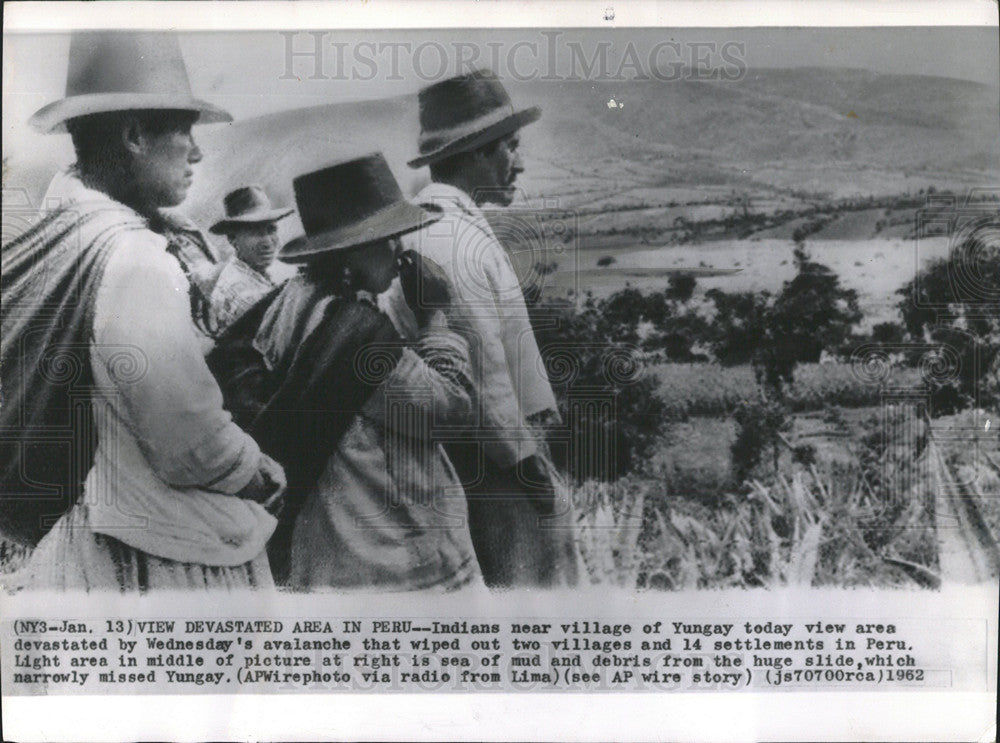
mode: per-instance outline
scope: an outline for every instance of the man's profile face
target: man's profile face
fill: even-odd
[[[233,246],[238,257],[260,273],[264,273],[274,260],[279,248],[279,243],[276,222],[264,222],[262,223],[250,223],[233,229],[228,235],[228,239]]]
[[[142,153],[135,158],[133,166],[135,185],[144,196],[143,201],[153,206],[162,207],[175,206],[183,202],[192,183],[194,171],[192,166],[202,160],[202,153],[193,139],[190,123],[185,123],[162,133],[143,133],[144,147]]]
[[[524,170],[519,148],[520,138],[518,131],[499,139],[494,148],[480,151],[481,176],[477,188],[481,195],[480,201],[492,203],[502,206],[509,206],[514,198],[514,184],[519,174]]]

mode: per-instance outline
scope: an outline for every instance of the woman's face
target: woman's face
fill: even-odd
[[[361,245],[335,252],[324,259],[320,259],[314,263],[314,271],[337,283],[346,295],[361,290],[376,294],[386,291],[397,274],[395,259],[399,244],[398,239],[392,239]]]
[[[357,289],[361,289],[377,294],[387,290],[397,272],[395,261],[399,241],[393,238],[352,248],[345,257],[345,264],[350,270]]]

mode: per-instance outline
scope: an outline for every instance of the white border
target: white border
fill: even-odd
[[[4,698],[4,732],[11,741],[67,740],[79,743],[144,740],[198,741],[203,740],[392,740],[651,741],[674,740],[711,743],[722,741],[883,740],[990,741],[990,724],[981,715],[995,704],[996,694],[928,694],[877,692],[827,694],[730,694],[723,699],[711,694],[661,695],[553,695],[545,694],[388,695],[300,696],[78,697],[58,699],[58,715],[54,714],[52,698]]]
[[[6,2],[4,8],[4,33],[26,31],[63,31],[70,28],[164,28],[163,18],[170,18],[169,29],[180,31],[215,30],[328,29],[470,28],[475,27],[520,28],[549,27],[603,28],[654,27],[677,28],[796,26],[859,27],[872,26],[996,26],[997,13],[995,0],[842,0],[838,2],[791,0],[628,0],[572,0],[537,2],[522,0],[342,0],[335,2],[300,0],[245,2],[185,2],[174,0],[159,2],[102,2],[60,2],[56,13],[49,2]],[[613,21],[605,18],[613,9]]]

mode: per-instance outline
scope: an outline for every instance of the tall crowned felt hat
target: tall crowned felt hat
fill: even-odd
[[[292,214],[294,210],[290,208],[276,209],[272,207],[270,200],[262,187],[254,185],[237,188],[225,196],[223,201],[226,217],[210,227],[210,232],[217,234],[223,234],[233,229],[243,226],[277,221]]]
[[[301,263],[330,252],[354,247],[409,233],[440,219],[441,215],[428,212],[405,200],[395,178],[381,153],[372,153],[365,156],[341,162],[295,178],[293,184],[299,215],[305,231],[304,238],[291,241],[283,247],[277,258],[285,262]]]
[[[66,132],[65,121],[83,116],[114,111],[151,109],[189,110],[200,114],[198,121],[202,123],[229,122],[233,118],[222,109],[192,96],[188,75],[177,36],[171,33],[116,31],[83,31],[73,33],[70,41],[66,97],[40,109],[29,120],[30,126],[44,133]]]
[[[507,92],[494,73],[488,70],[478,70],[471,73],[446,80],[422,89],[418,94],[420,126],[419,156],[408,162],[409,167],[418,168],[459,153],[471,151],[507,135],[540,118],[541,110],[537,106],[516,111]]]

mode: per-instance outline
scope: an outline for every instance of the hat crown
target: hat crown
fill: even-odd
[[[271,211],[271,203],[265,191],[259,186],[247,186],[236,189],[224,197],[224,205],[226,216],[230,218]]]
[[[541,110],[536,106],[516,111],[504,86],[492,71],[482,69],[433,84],[418,93],[420,128],[418,143],[420,156],[408,162],[410,167],[420,167],[463,152],[469,152],[507,135],[538,119]]]
[[[439,82],[420,91],[418,97],[421,130],[426,133],[450,129],[474,122],[497,111],[513,113],[512,102],[505,88],[495,74],[488,70],[478,70],[471,73]]]
[[[307,237],[348,227],[402,201],[403,196],[400,188],[381,152],[334,164],[326,168],[294,178],[293,184],[299,215]]]
[[[36,111],[28,121],[31,126],[42,133],[65,132],[67,121],[80,117],[107,112],[131,110],[182,110],[198,112],[198,123],[233,121],[228,113],[210,103],[192,97],[189,79],[177,36],[171,33],[159,32],[77,31],[71,35],[65,98],[51,103]]]
[[[100,31],[74,32],[70,44],[66,97],[96,94],[123,93],[170,95],[186,98],[191,96],[189,79],[178,39],[173,33]]]
[[[381,153],[371,154],[336,163],[320,170],[297,177],[292,182],[305,235],[302,240],[294,240],[283,247],[278,257],[287,262],[308,262],[331,252],[375,244],[387,239],[412,232],[439,218],[404,199],[396,179]]]

